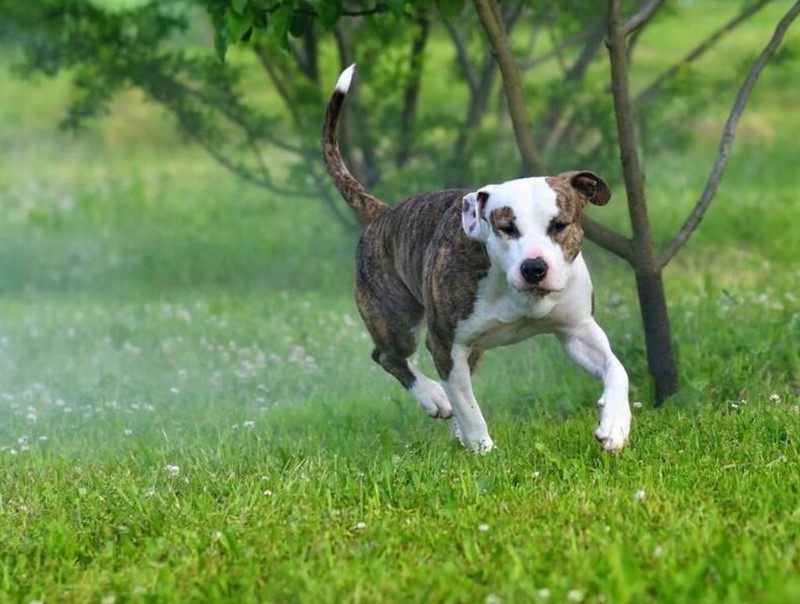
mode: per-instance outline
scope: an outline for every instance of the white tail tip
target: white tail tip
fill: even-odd
[[[336,90],[346,94],[348,91],[351,84],[353,75],[355,70],[355,63],[344,70],[339,77],[336,86]]]

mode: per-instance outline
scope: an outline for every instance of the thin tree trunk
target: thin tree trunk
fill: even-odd
[[[488,47],[478,69],[473,70],[465,44],[456,25],[445,20],[445,25],[456,48],[458,60],[470,92],[470,99],[467,113],[464,123],[460,126],[457,138],[447,164],[444,186],[457,187],[463,186],[468,182],[471,171],[469,156],[472,136],[479,126],[487,109],[494,86],[495,75],[497,71],[492,46]],[[522,13],[523,4],[521,2],[504,8],[502,19],[506,31],[509,33]]]
[[[409,81],[405,89],[404,100],[399,133],[399,142],[395,160],[396,167],[401,168],[406,164],[410,156],[414,139],[416,120],[418,112],[418,104],[421,85],[421,80],[424,57],[424,53],[429,37],[431,21],[427,11],[423,11],[418,17],[416,21],[419,30],[412,42],[409,60]]]
[[[645,335],[649,371],[654,381],[656,407],[678,390],[678,375],[672,349],[670,328],[661,270],[653,240],[647,209],[644,187],[644,173],[640,162],[629,85],[626,40],[626,28],[621,15],[621,0],[610,0],[608,18],[608,45],[611,68],[612,89],[621,160],[633,235],[629,260],[635,270],[640,309]],[[637,21],[637,27],[643,25],[645,21]],[[634,30],[628,24],[628,31]]]
[[[545,174],[545,168],[532,135],[530,121],[526,114],[522,86],[519,72],[501,20],[498,16],[499,10],[495,0],[474,0],[474,4],[483,27],[496,54],[496,58],[504,80],[504,88],[507,95],[508,107],[512,120],[518,148],[522,157],[523,169],[526,174],[531,176]]]
[[[635,275],[640,311],[643,327],[647,354],[648,368],[654,383],[655,406],[659,406],[670,396],[678,391],[679,385],[678,372],[674,359],[668,310],[661,269],[651,271],[637,271]]]

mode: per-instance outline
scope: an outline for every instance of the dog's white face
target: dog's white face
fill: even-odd
[[[493,266],[503,271],[510,286],[518,291],[543,294],[563,290],[569,281],[573,261],[580,252],[583,234],[580,224],[581,211],[588,201],[603,206],[611,196],[606,183],[590,172],[570,172],[554,177],[539,177],[518,179],[495,185],[489,185],[467,195],[462,199],[462,226],[467,236],[484,243]]]

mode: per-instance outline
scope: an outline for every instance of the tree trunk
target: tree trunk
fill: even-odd
[[[523,91],[519,72],[501,18],[498,17],[499,11],[496,0],[473,0],[479,18],[496,55],[496,59],[502,75],[509,109],[517,144],[522,160],[522,168],[526,176],[542,175],[546,173],[539,151],[534,142],[530,126],[530,122],[525,112],[525,105]]]
[[[653,377],[655,392],[655,406],[659,406],[670,396],[678,391],[678,374],[672,348],[671,332],[661,269],[650,270],[637,270],[635,274],[640,310],[644,331],[649,373]]]

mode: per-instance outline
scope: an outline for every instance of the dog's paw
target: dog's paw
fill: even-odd
[[[447,419],[451,418],[453,414],[451,405],[447,396],[441,385],[432,379],[422,376],[417,381],[412,388],[411,391],[425,412],[431,417],[436,418]]]
[[[495,446],[493,441],[488,434],[482,437],[476,438],[471,440],[466,438],[463,434],[462,429],[454,415],[450,420],[450,428],[452,437],[466,448],[481,455],[489,453]]]
[[[471,440],[465,439],[462,435],[461,441],[468,449],[480,455],[485,455],[492,451],[495,447],[495,445],[491,437],[487,434],[480,438]]]
[[[481,455],[485,455],[492,451],[495,447],[493,440],[487,435],[478,441],[471,444],[470,447],[471,450]]]
[[[627,403],[610,408],[602,400],[597,403],[600,410],[600,421],[595,431],[595,435],[605,451],[614,452],[621,450],[627,441],[630,433],[631,413]]]

